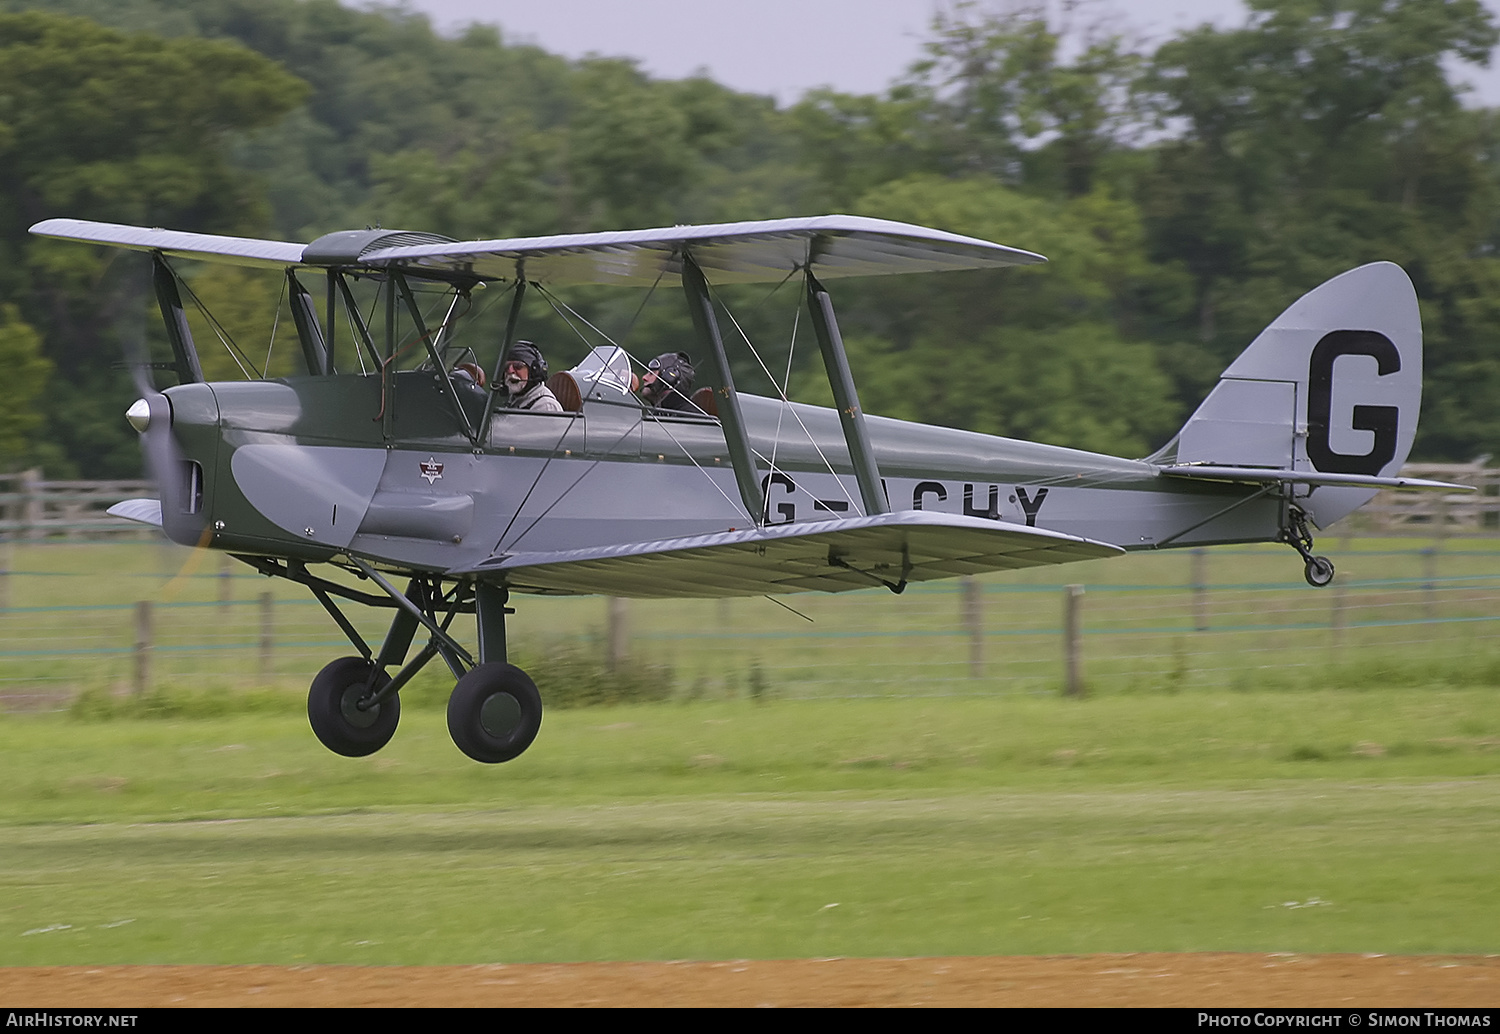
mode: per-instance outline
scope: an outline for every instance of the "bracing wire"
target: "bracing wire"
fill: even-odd
[[[276,337],[279,326],[279,320],[282,304],[286,298],[288,289],[288,281],[283,277],[281,292],[278,298],[270,339],[268,344],[265,362],[262,368],[268,375],[270,369],[270,365]]]
[[[791,413],[833,478],[839,489],[852,508],[858,512],[861,508],[850,494],[842,478],[839,477],[814,436],[792,406],[785,390],[778,386],[778,390],[784,411]],[[741,326],[731,310],[721,300],[719,304],[769,380],[776,386],[776,380],[757,349]]]
[[[255,370],[255,365],[237,344],[233,338],[197,295],[188,283],[173,271],[174,277],[188,295],[197,309],[207,322],[236,365],[247,379],[259,378],[261,374]],[[249,366],[248,372],[245,365]]]

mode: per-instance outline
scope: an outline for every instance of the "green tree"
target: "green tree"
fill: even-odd
[[[0,295],[16,299],[25,318],[44,334],[44,353],[57,368],[44,397],[48,442],[62,443],[77,471],[128,476],[138,469],[129,430],[119,417],[118,397],[128,392],[128,377],[111,367],[120,359],[123,326],[137,326],[146,302],[144,266],[113,253],[31,237],[26,229],[39,219],[61,216],[219,232],[263,233],[268,212],[256,182],[233,166],[226,143],[233,133],[267,125],[302,101],[307,86],[267,60],[236,44],[190,38],[168,39],[113,31],[86,20],[35,12],[0,16]]]
[[[1161,274],[1146,262],[1139,212],[1103,188],[1071,201],[1032,197],[983,177],[952,180],[927,174],[885,184],[860,199],[858,213],[917,223],[1036,250],[1049,256],[1048,264],[979,272],[882,279],[877,285],[840,281],[835,289],[863,405],[871,412],[1118,454],[1144,454],[1176,430],[1179,409],[1151,342],[1131,339],[1125,331],[1132,295]],[[803,399],[827,401],[821,371],[807,368],[799,379]]]
[[[51,370],[51,364],[41,353],[41,338],[38,332],[22,320],[15,305],[0,305],[0,369],[5,371],[7,387],[6,404],[0,411],[0,469],[13,470],[37,463],[36,434],[43,420],[38,404]]]

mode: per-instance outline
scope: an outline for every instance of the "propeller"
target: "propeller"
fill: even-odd
[[[174,414],[171,400],[153,383],[143,313],[134,333],[122,335],[125,345],[125,360],[140,398],[127,409],[126,419],[139,434],[146,475],[157,485],[160,497],[160,523],[165,534],[174,542],[190,546],[205,546],[210,533],[203,511],[202,466],[187,459],[173,433]],[[175,317],[185,325],[180,305],[170,308],[162,298],[164,313],[170,321]]]

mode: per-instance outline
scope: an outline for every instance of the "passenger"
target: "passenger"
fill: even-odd
[[[508,395],[506,404],[508,408],[538,412],[563,413],[563,407],[547,386],[547,362],[532,341],[516,341],[507,352],[502,367],[502,382]]]
[[[693,389],[695,373],[688,354],[684,352],[668,352],[656,357],[647,364],[647,371],[641,381],[640,397],[649,406],[659,410],[701,412],[689,399]]]

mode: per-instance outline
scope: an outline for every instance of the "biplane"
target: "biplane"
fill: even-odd
[[[358,651],[329,663],[312,681],[307,708],[314,733],[333,752],[362,757],[386,745],[398,725],[401,687],[436,656],[456,678],[446,717],[456,746],[478,762],[507,762],[529,747],[541,726],[542,698],[530,677],[507,661],[506,616],[518,594],[604,594],[622,597],[720,597],[863,589],[1111,556],[1135,550],[1271,541],[1291,545],[1315,587],[1333,579],[1333,564],[1313,552],[1313,531],[1353,511],[1382,487],[1459,488],[1398,476],[1417,430],[1423,342],[1414,286],[1398,265],[1375,262],[1339,275],[1295,302],[1246,347],[1173,439],[1151,457],[1130,459],[882,418],[862,411],[826,283],[837,279],[1027,265],[1046,261],[1036,253],[919,226],[868,218],[823,217],[473,242],[381,228],[330,233],[306,245],[62,219],[37,223],[34,234],[148,253],[177,383],[160,391],[146,376],[130,414],[162,498],[118,504],[113,514],[158,526],[174,542],[225,551],[262,573],[306,586]],[[633,393],[636,360],[617,344],[592,345],[581,363],[550,378],[562,412],[515,411],[494,388],[529,294],[576,284],[683,291],[709,385],[687,412],[653,409]],[[178,290],[180,259],[282,269],[304,368],[297,376],[207,382]],[[737,391],[715,299],[721,285],[795,282],[827,371],[834,409]],[[505,328],[490,355],[460,343],[461,303],[485,284],[510,291]],[[383,642],[367,643],[339,602],[394,609]],[[475,615],[478,651],[472,653],[451,630],[458,614]],[[350,288],[354,281],[380,292],[366,319]],[[322,314],[304,279],[323,289]]]

